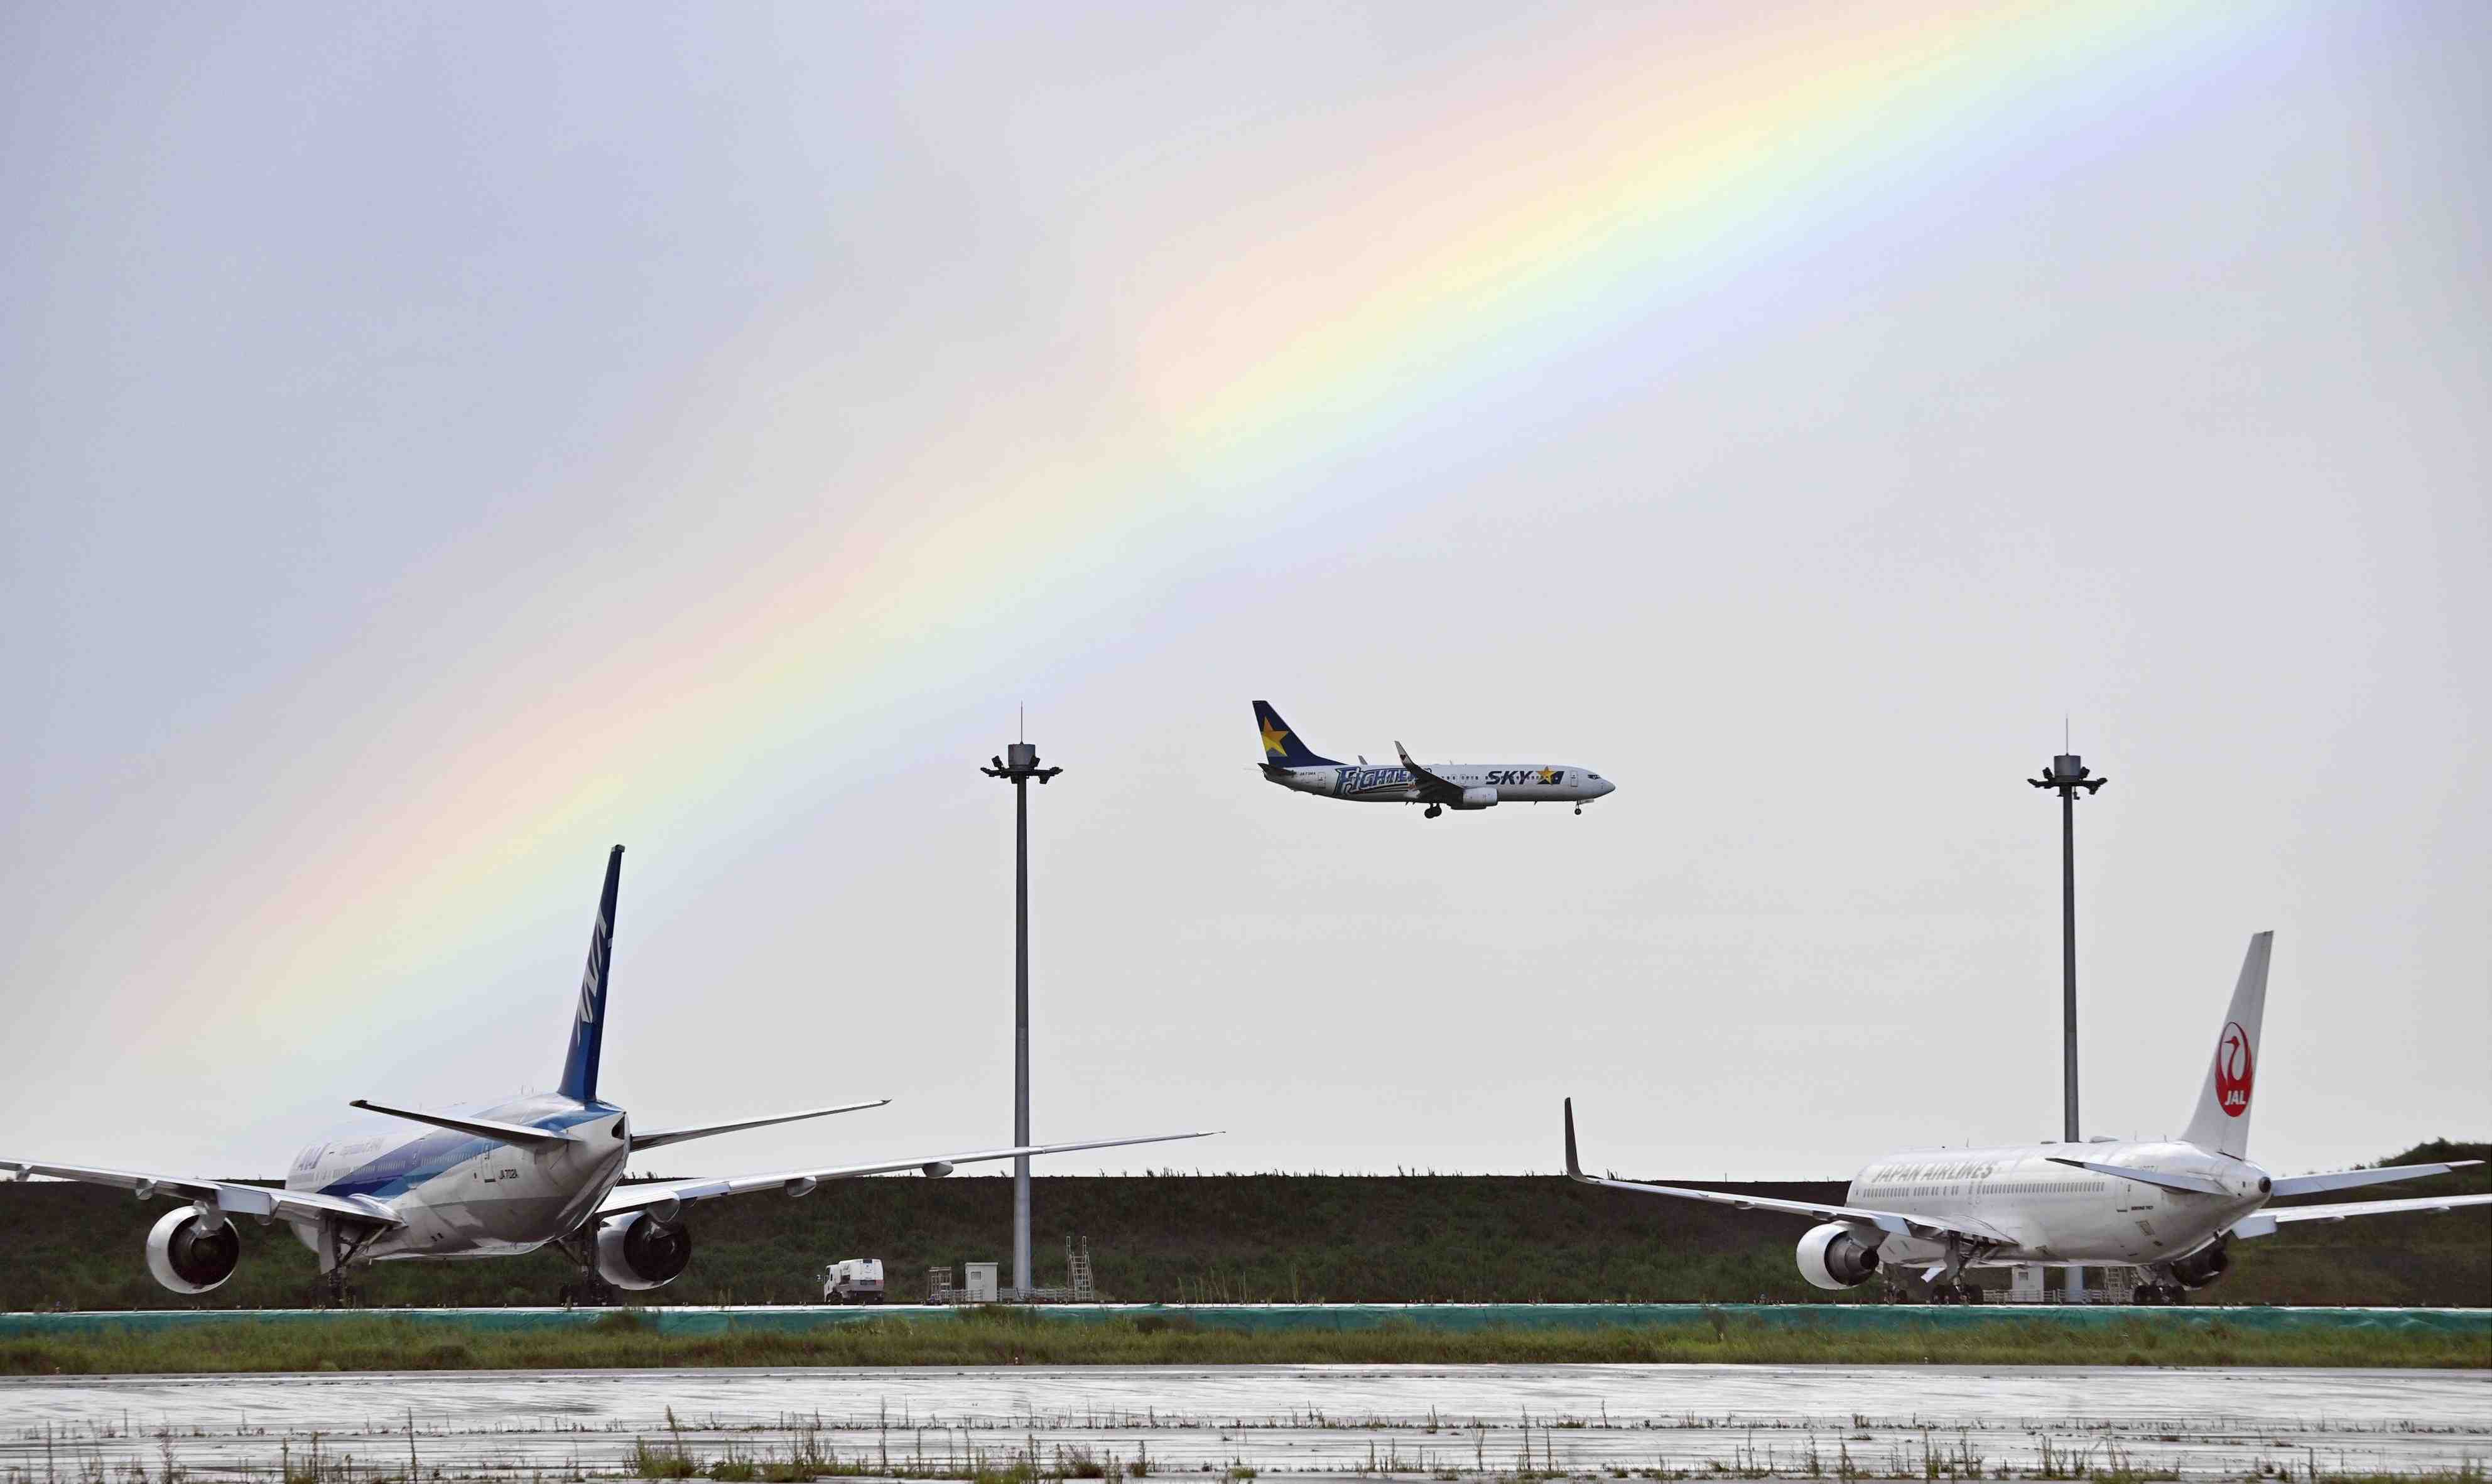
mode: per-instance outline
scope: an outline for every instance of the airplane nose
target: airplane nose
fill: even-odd
[[[1600,784],[1596,796],[1605,796],[1615,791],[1616,784],[1603,779]]]

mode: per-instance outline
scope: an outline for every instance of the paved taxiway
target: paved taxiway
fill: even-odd
[[[274,1471],[282,1447],[299,1464],[316,1432],[325,1452],[397,1471],[413,1446],[422,1469],[458,1475],[622,1469],[637,1437],[666,1440],[669,1407],[695,1458],[783,1455],[804,1434],[843,1457],[967,1465],[972,1455],[1078,1445],[1176,1473],[1244,1465],[1264,1470],[1512,1471],[1523,1462],[1564,1469],[1748,1468],[1835,1473],[1844,1456],[1869,1473],[1921,1475],[1925,1449],[1981,1470],[2040,1471],[2046,1445],[2062,1463],[2240,1476],[2264,1466],[2323,1472],[2445,1469],[2492,1457],[2492,1372],[2030,1368],[1520,1365],[646,1371],[0,1380],[0,1476],[73,1475],[89,1461],[161,1470],[165,1458],[198,1478]]]

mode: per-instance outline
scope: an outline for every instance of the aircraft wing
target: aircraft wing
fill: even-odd
[[[336,1216],[374,1226],[397,1227],[405,1224],[387,1204],[369,1198],[348,1198],[192,1177],[25,1161],[0,1160],[0,1172],[20,1181],[38,1175],[132,1190],[143,1201],[161,1194],[206,1202],[224,1214],[314,1223],[323,1216]]]
[[[2007,1244],[2012,1238],[1986,1224],[1961,1219],[1941,1223],[1922,1216],[1834,1204],[1797,1202],[1750,1195],[1592,1177],[1580,1169],[1570,1099],[1565,1102],[1565,1139],[1566,1172],[1570,1179],[1595,1186],[1685,1199],[1748,1210],[1765,1210],[1808,1216],[1821,1222],[1843,1222],[1935,1242],[1954,1236],[1984,1244]]]
[[[776,1188],[792,1197],[807,1194],[822,1181],[916,1171],[934,1176],[949,1174],[957,1165],[1145,1143],[1197,1139],[1218,1131],[1199,1132],[1024,1146],[905,1159],[863,1165],[811,1169],[711,1178],[692,1178],[615,1187],[599,1205],[598,1216],[653,1208],[669,1220],[683,1203]]]
[[[2235,1222],[2229,1232],[2236,1237],[2248,1238],[2272,1234],[2280,1226],[2310,1222],[2334,1222],[2353,1217],[2409,1212],[2444,1212],[2459,1207],[2492,1203],[2492,1193],[2296,1206],[2267,1207]]]
[[[1418,798],[1435,802],[1458,802],[1464,791],[1461,787],[1425,769],[1415,762],[1397,739],[1395,744],[1401,764],[1410,776]]]
[[[630,1134],[633,1149],[650,1148],[715,1135],[885,1106],[891,1100],[884,1098],[863,1102],[714,1124],[676,1127],[649,1132],[634,1131]]]

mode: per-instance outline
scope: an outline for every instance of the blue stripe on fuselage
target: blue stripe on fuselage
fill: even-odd
[[[387,1201],[507,1142],[447,1130],[429,1134],[389,1150],[339,1179],[318,1187],[315,1193],[340,1197],[366,1196]],[[530,1126],[557,1132],[620,1111],[605,1105],[591,1105],[527,1121]]]

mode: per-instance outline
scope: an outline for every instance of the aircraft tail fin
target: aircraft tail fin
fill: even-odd
[[[582,1103],[596,1098],[610,966],[611,942],[617,901],[623,846],[611,848],[590,944],[559,1092]]]
[[[1252,702],[1263,750],[1262,763],[1266,766],[1300,767],[1339,765],[1333,759],[1314,754],[1267,702],[1259,699]]]
[[[2216,1046],[2183,1139],[2192,1144],[2238,1158],[2246,1157],[2250,1117],[2273,934],[2262,931],[2251,937]]]

